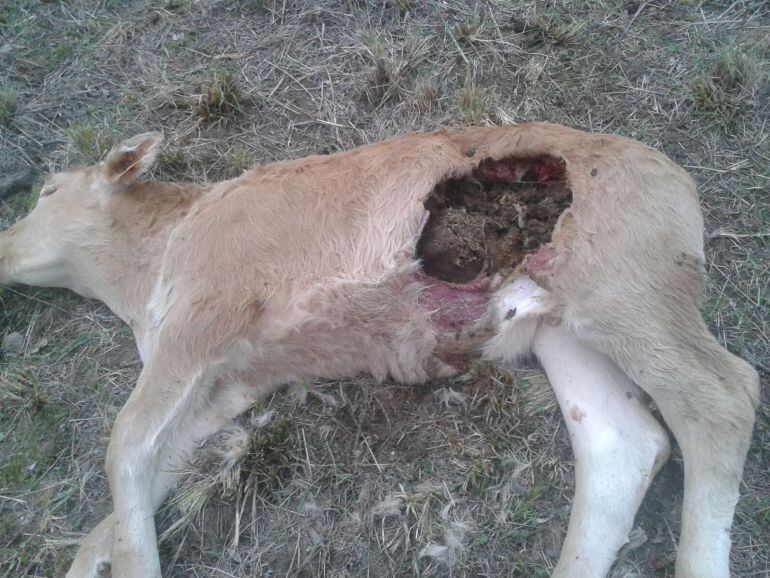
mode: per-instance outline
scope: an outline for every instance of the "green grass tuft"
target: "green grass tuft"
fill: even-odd
[[[18,96],[17,92],[13,87],[4,86],[0,88],[0,125],[3,125],[7,127],[11,125],[18,108]]]
[[[460,91],[459,102],[459,107],[463,120],[468,124],[477,125],[487,118],[490,99],[490,93],[488,89],[478,86],[471,77],[467,74],[465,82]]]
[[[752,74],[752,65],[748,56],[737,47],[727,47],[720,50],[715,58],[704,72],[694,81],[692,89],[696,109],[708,120],[722,130],[728,130],[741,110],[743,99],[753,81]]]
[[[429,113],[437,105],[438,99],[438,91],[432,78],[423,78],[417,80],[414,93],[414,104],[418,111],[423,114]]]
[[[231,160],[230,172],[232,177],[237,177],[250,168],[253,164],[253,159],[249,150],[241,146],[237,146],[232,150],[230,158]]]
[[[221,70],[214,73],[212,77],[200,83],[200,93],[194,105],[194,113],[196,117],[208,123],[226,125],[236,117],[240,112],[244,103],[244,99],[237,76],[231,70]]]
[[[84,122],[80,122],[72,125],[69,130],[69,135],[81,157],[86,163],[95,163],[101,160],[112,147],[115,143],[114,135],[108,130]]]
[[[157,165],[157,169],[162,178],[173,180],[181,180],[185,179],[190,169],[190,160],[183,150],[179,149],[167,149],[160,152],[158,156]]]

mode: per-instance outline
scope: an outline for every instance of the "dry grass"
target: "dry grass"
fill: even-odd
[[[483,40],[483,24],[480,20],[475,20],[466,21],[456,24],[453,30],[453,35],[460,45],[473,50]]]
[[[462,120],[469,125],[477,125],[481,124],[488,119],[488,110],[490,98],[490,91],[484,87],[480,87],[472,77],[471,74],[467,74],[465,81],[459,92],[459,110]]]
[[[770,325],[770,126],[768,122],[770,9],[765,3],[505,2],[329,0],[235,2],[230,0],[121,3],[79,0],[63,3],[10,0],[0,12],[0,86],[13,88],[0,96],[0,173],[9,175],[31,165],[44,170],[100,159],[116,138],[161,129],[169,140],[156,173],[159,177],[211,180],[234,176],[250,164],[341,150],[411,131],[461,125],[550,120],[589,130],[622,133],[661,149],[688,169],[699,183],[707,225],[708,286],[704,313],[719,341],[760,368],[764,391],[735,525],[734,576],[766,576],[770,571],[770,412],[767,393]],[[543,377],[534,369],[508,376],[479,365],[464,379],[414,388],[358,382],[310,384],[269,399],[205,445],[158,519],[167,576],[276,575],[305,576],[547,576],[558,556],[572,489],[571,455],[561,419]],[[102,462],[112,420],[134,385],[139,365],[129,332],[104,307],[60,291],[0,288],[0,320],[4,337],[16,333],[0,363],[0,576],[61,576],[74,555],[74,543],[111,508]],[[636,535],[614,570],[613,576],[672,576],[681,497],[681,459],[675,454],[654,484],[638,518]],[[19,194],[0,201],[0,229],[28,210],[33,197]]]
[[[573,21],[557,11],[550,10],[545,12],[534,10],[528,16],[527,23],[534,36],[546,41],[561,45],[567,44],[575,40],[586,24]]]
[[[401,90],[399,83],[404,62],[399,60],[393,53],[389,54],[385,44],[379,37],[369,36],[362,39],[371,68],[364,90],[366,100],[370,106],[376,107],[388,101],[399,97]]]

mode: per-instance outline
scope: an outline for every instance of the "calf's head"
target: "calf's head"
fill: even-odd
[[[93,279],[93,271],[105,246],[110,243],[111,229],[116,217],[110,210],[111,200],[154,164],[163,138],[160,134],[148,133],[133,137],[115,146],[104,161],[92,166],[51,174],[46,179],[34,208],[28,215],[0,234],[0,284],[22,284],[70,288],[84,295],[96,297],[89,281]]]

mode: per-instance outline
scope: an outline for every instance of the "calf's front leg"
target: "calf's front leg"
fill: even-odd
[[[614,562],[618,551],[626,542],[639,506],[652,479],[669,455],[669,441],[665,432],[644,403],[642,391],[608,358],[580,340],[566,329],[542,323],[535,336],[534,350],[547,374],[556,395],[568,429],[575,458],[575,493],[567,534],[553,576],[559,578],[605,578]]]
[[[154,523],[154,514],[178,478],[178,472],[199,442],[216,432],[249,407],[255,400],[260,390],[254,386],[213,378],[210,371],[201,371],[183,380],[180,371],[177,377],[157,370],[158,365],[149,362],[141,377],[139,385],[116,420],[108,451],[107,469],[113,494],[115,511],[94,528],[82,544],[66,578],[96,578],[111,574],[116,578],[132,576],[161,576]]]
[[[92,530],[81,544],[75,558],[68,571],[65,578],[103,578],[111,575],[111,557],[113,538],[113,515],[111,514],[105,518]]]
[[[136,389],[116,419],[107,451],[106,468],[113,499],[113,515],[112,573],[115,578],[139,577],[160,578],[161,574],[154,517],[154,513],[168,486],[166,466],[183,462],[190,445],[189,418],[205,406],[211,385],[201,370],[186,371],[183,365],[162,355],[149,360],[141,375]]]

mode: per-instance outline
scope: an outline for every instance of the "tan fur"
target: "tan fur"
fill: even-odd
[[[159,575],[152,517],[174,479],[166,472],[186,457],[198,441],[278,385],[303,379],[351,377],[363,373],[412,383],[450,372],[436,357],[437,334],[417,300],[423,286],[413,281],[415,246],[426,217],[423,201],[438,182],[470,173],[482,160],[547,155],[564,159],[574,204],[561,216],[550,245],[554,256],[546,270],[530,274],[548,293],[548,306],[536,312],[556,320],[613,361],[634,382],[652,396],[681,445],[685,461],[686,484],[683,529],[677,575],[701,577],[711,543],[726,541],[758,397],[758,378],[753,369],[721,348],[707,330],[698,311],[703,285],[702,221],[693,179],[663,155],[633,141],[613,136],[588,134],[549,124],[528,124],[509,127],[411,135],[348,152],[256,167],[233,180],[206,186],[133,181],[155,160],[160,136],[143,134],[117,146],[102,165],[52,176],[46,185],[56,187],[27,218],[0,235],[0,278],[1,282],[64,286],[103,301],[133,328],[145,366],[136,390],[118,418],[108,450],[107,469],[114,496],[115,514],[88,538],[69,575],[92,576],[98,563],[112,561],[114,576]],[[504,330],[509,348],[498,338],[488,356],[503,361],[530,348],[540,317],[521,330]],[[503,322],[491,313],[487,321],[500,328]],[[723,560],[710,575],[724,576]]]

